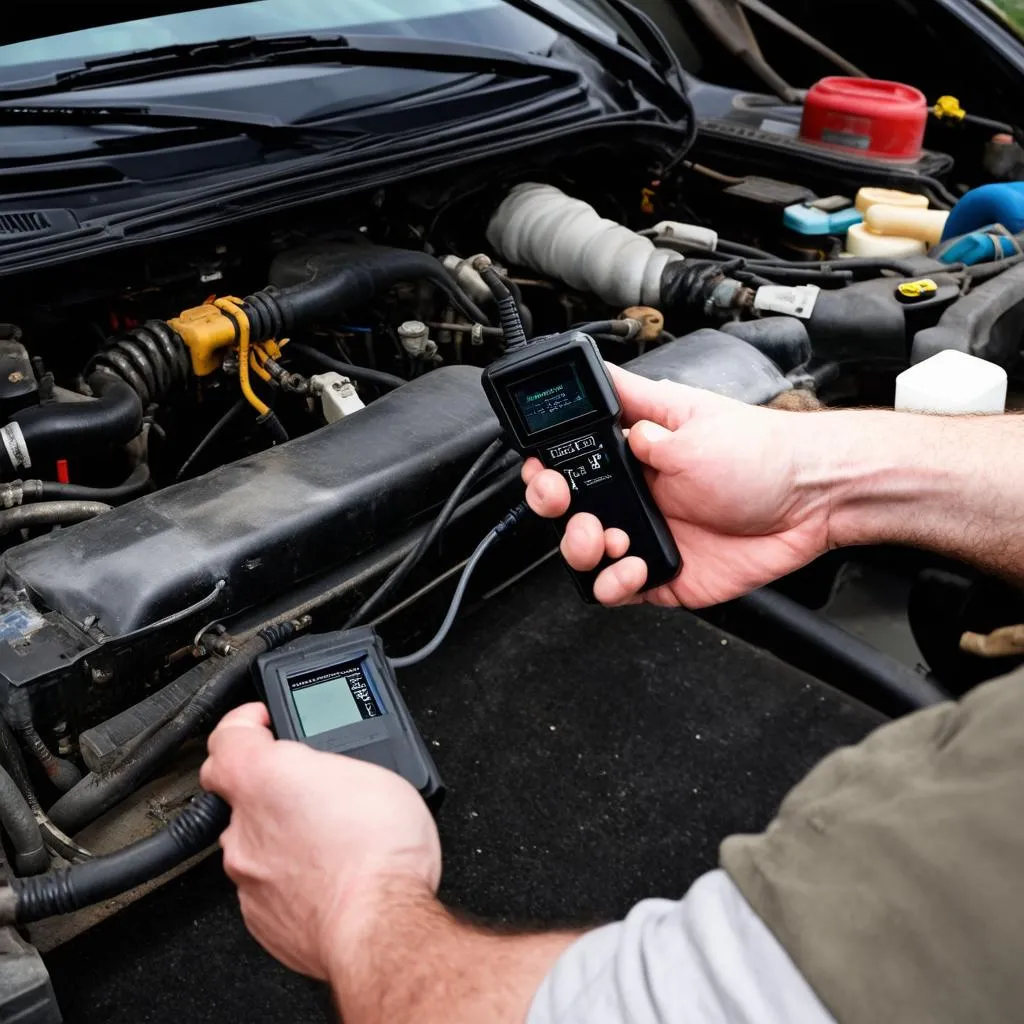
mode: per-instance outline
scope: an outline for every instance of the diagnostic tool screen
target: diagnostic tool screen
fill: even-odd
[[[365,672],[364,662],[361,658],[348,663],[289,677],[288,684],[303,733],[309,738],[382,715],[382,711]]]
[[[574,420],[595,410],[585,390],[575,366],[570,362],[540,373],[510,388],[512,397],[528,429],[532,432],[538,432]]]

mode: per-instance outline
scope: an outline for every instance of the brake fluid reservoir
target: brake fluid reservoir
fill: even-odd
[[[864,223],[850,227],[847,236],[846,248],[851,256],[873,258],[892,258],[897,259],[926,254],[927,249],[926,242],[914,238],[882,235],[870,231]]]
[[[858,191],[855,202],[856,209],[863,213],[873,206],[879,204],[909,208],[924,209],[929,208],[929,201],[926,196],[899,190],[871,187],[863,187]]]
[[[999,414],[1005,411],[1008,378],[1005,369],[984,359],[959,351],[950,349],[942,351],[911,367],[896,378],[896,410],[948,414]]]

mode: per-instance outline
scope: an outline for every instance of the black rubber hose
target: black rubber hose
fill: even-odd
[[[208,659],[191,669],[186,675],[196,674],[200,681],[193,696],[176,715],[128,760],[108,774],[90,773],[51,806],[49,814],[54,823],[67,833],[74,834],[107,810],[126,798],[149,779],[186,739],[219,714],[234,695],[236,688],[247,679],[253,662],[258,655],[290,639],[296,632],[295,623],[285,623],[271,629],[263,630],[228,657]]]
[[[90,501],[51,501],[20,506],[0,511],[0,536],[7,534],[19,529],[43,526],[70,525],[88,520],[110,510],[111,506],[102,502]]]
[[[43,842],[41,831],[34,815],[21,791],[7,771],[0,767],[0,823],[14,850],[16,871],[22,875],[36,875],[49,869],[50,859]]]
[[[343,362],[310,346],[292,342],[286,349],[286,354],[301,356],[324,370],[336,372],[361,383],[371,384],[387,390],[394,390],[409,382],[404,379],[382,371]]]
[[[82,776],[80,771],[71,761],[53,754],[36,729],[29,711],[27,711],[27,696],[22,702],[12,702],[10,711],[14,719],[14,727],[20,735],[26,747],[35,758],[53,785],[63,793],[71,789],[81,781]]]
[[[766,587],[737,600],[738,605],[802,640],[835,661],[853,670],[883,695],[906,710],[917,710],[947,701],[949,697],[937,686],[908,667],[790,598]]]
[[[88,379],[88,385],[96,399],[34,406],[12,414],[10,424],[3,429],[4,444],[0,446],[0,474],[8,477],[20,475],[23,469],[31,467],[51,468],[58,459],[94,452],[103,446],[121,446],[132,440],[141,431],[143,414],[142,403],[137,393],[123,380],[104,370],[97,370]],[[18,463],[13,462],[10,447],[21,448]]]
[[[108,899],[155,878],[180,865],[212,844],[229,823],[231,810],[223,800],[213,794],[203,793],[161,831],[112,854],[96,857],[88,862],[31,878],[12,879],[5,890],[0,890],[0,924],[25,924],[59,914],[66,914]]]
[[[332,243],[286,254],[276,261],[275,286],[246,298],[243,307],[253,331],[253,340],[258,341],[277,336],[292,336],[297,328],[345,311],[363,308],[378,296],[401,282],[428,280],[442,290],[456,307],[473,321],[486,324],[492,321],[458,285],[440,261],[426,252],[371,245],[362,243]]]
[[[39,481],[38,500],[45,501],[97,501],[112,505],[127,501],[139,496],[148,490],[151,482],[151,473],[148,464],[140,463],[122,484],[110,487],[92,487],[75,484],[46,481]]]
[[[5,719],[0,715],[0,763],[10,775],[25,799],[34,816],[42,834],[44,843],[51,849],[69,861],[80,861],[91,859],[92,853],[76,843],[53,824],[40,804],[31,782],[21,749]]]
[[[342,628],[347,629],[367,621],[371,614],[378,609],[385,599],[403,584],[425,555],[437,541],[455,512],[479,478],[487,471],[506,449],[504,438],[498,438],[485,449],[463,477],[434,521],[430,529],[377,590],[348,619]]]

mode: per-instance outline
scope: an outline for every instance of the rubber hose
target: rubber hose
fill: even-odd
[[[286,349],[286,353],[300,355],[325,370],[336,372],[359,382],[373,385],[389,390],[394,390],[408,383],[405,379],[385,372],[340,361],[310,346],[292,342]]]
[[[33,788],[21,749],[5,719],[0,715],[0,762],[12,778],[25,799],[38,824],[46,845],[69,861],[91,859],[91,852],[77,844],[54,825],[40,804]]]
[[[50,859],[45,847],[38,823],[22,793],[8,772],[0,767],[0,824],[9,839],[15,854],[15,868],[21,875],[36,875],[49,869]]]
[[[7,890],[0,890],[0,923],[8,925],[28,923],[59,914],[69,913],[113,897],[154,879],[183,863],[215,842],[230,820],[230,809],[223,799],[205,792],[196,799],[161,831],[112,854],[95,857],[91,861],[31,878],[11,880]]]
[[[63,793],[68,791],[80,782],[82,777],[81,772],[71,761],[53,754],[36,729],[29,714],[22,717],[15,723],[15,727],[20,734],[27,748],[31,752],[55,787]]]
[[[917,710],[941,703],[950,699],[940,688],[908,667],[790,598],[766,587],[740,598],[737,604],[793,634],[836,661],[854,670],[883,694],[905,709]]]
[[[96,399],[35,406],[13,413],[9,424],[0,431],[5,443],[0,446],[0,472],[9,477],[34,466],[49,468],[59,459],[94,452],[103,445],[117,446],[126,444],[139,434],[142,426],[143,410],[139,395],[125,381],[106,371],[98,370],[89,377],[87,382]],[[20,450],[18,463],[12,462],[11,445]]]
[[[38,500],[45,501],[98,501],[113,505],[133,499],[148,490],[151,480],[151,473],[148,464],[142,463],[134,469],[122,484],[110,487],[95,487],[46,481],[39,481]]]
[[[222,659],[209,659],[189,670],[186,675],[196,674],[201,681],[194,695],[177,714],[128,760],[107,774],[91,773],[54,803],[48,811],[53,822],[67,833],[74,834],[107,810],[126,798],[150,778],[184,741],[218,713],[232,698],[237,687],[247,680],[252,663],[258,655],[290,638],[296,631],[294,624],[286,623],[271,630],[264,630],[239,648],[234,654]]]
[[[41,526],[70,525],[91,519],[112,509],[109,504],[93,501],[51,501],[20,506],[0,511],[0,535],[4,535],[16,530]]]

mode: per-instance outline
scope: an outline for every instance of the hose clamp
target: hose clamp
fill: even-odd
[[[15,421],[0,428],[0,436],[10,462],[15,471],[31,468],[32,463],[23,432],[19,424]]]

